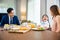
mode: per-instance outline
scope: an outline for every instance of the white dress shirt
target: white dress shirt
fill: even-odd
[[[9,18],[9,23],[10,25],[11,17],[9,16],[8,16]],[[14,17],[12,17],[12,18],[13,18]],[[13,21],[12,20],[12,22],[13,22]]]

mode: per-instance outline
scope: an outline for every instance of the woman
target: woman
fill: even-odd
[[[57,5],[52,5],[50,8],[51,14],[53,17],[53,23],[51,29],[52,31],[56,32],[60,32],[60,16],[59,12],[58,7]]]
[[[45,13],[42,17],[41,26],[45,29],[49,29],[49,19],[47,15]]]

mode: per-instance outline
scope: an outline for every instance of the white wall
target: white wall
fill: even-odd
[[[42,19],[42,17],[45,13],[46,15],[46,0],[40,0],[40,19]]]
[[[18,17],[20,21],[20,15],[21,9],[20,11],[21,7],[20,9],[21,4],[21,0],[16,0],[16,14]]]
[[[28,8],[27,19],[32,21],[38,24],[40,24],[40,0],[28,0]]]

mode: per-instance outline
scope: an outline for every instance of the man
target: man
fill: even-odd
[[[8,8],[7,11],[8,15],[3,16],[1,22],[1,26],[4,26],[4,24],[15,24],[20,25],[19,21],[17,17],[18,16],[14,16],[14,9],[12,8]]]

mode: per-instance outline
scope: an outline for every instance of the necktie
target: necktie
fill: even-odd
[[[10,24],[13,24],[13,18],[10,18]]]

